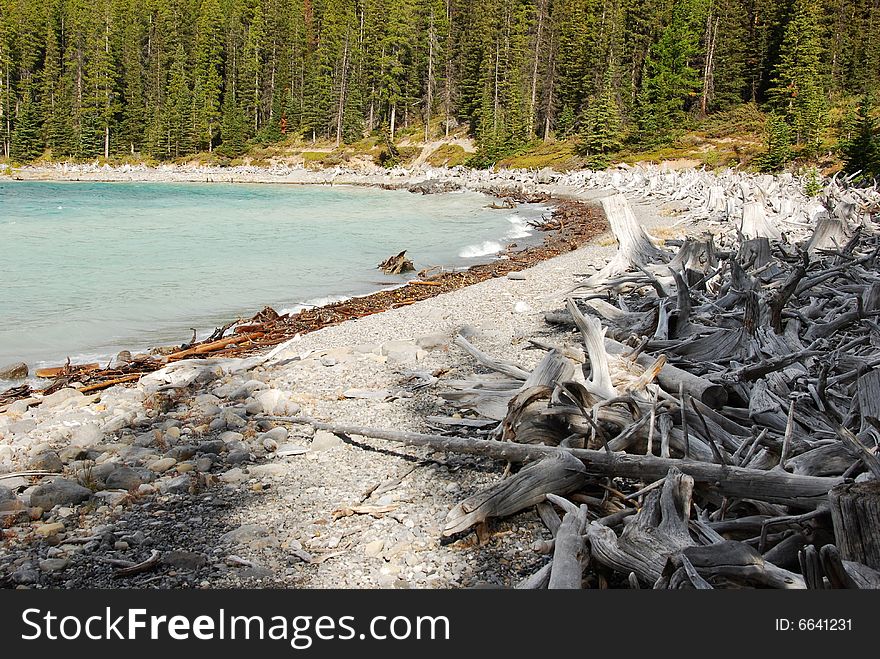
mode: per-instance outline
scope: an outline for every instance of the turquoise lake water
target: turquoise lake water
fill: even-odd
[[[521,245],[538,242],[526,223],[550,212],[545,206],[525,205],[511,211],[486,208],[493,199],[475,192],[431,195],[344,186],[135,183],[61,183],[0,181],[0,365],[21,360],[33,367],[57,363],[68,356],[75,361],[106,359],[122,349],[136,350],[188,342],[195,327],[200,338],[237,316],[248,318],[268,304],[280,312],[401,283],[405,278],[384,276],[375,265],[405,248],[418,269],[430,266],[461,267],[485,260],[512,240]]]

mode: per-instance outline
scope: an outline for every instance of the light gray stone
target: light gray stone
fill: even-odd
[[[311,444],[310,449],[313,452],[320,452],[329,450],[343,445],[343,441],[334,434],[327,431],[320,430],[316,432]]]
[[[267,538],[271,535],[270,531],[267,526],[256,524],[243,524],[240,526],[222,535],[218,541],[222,544],[246,544],[258,539]]]
[[[71,446],[85,448],[93,446],[99,443],[103,440],[103,434],[99,427],[94,423],[86,423],[72,430],[70,442]]]

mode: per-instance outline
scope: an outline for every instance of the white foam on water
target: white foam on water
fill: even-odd
[[[282,309],[278,312],[281,316],[287,314],[291,315],[307,309],[322,307],[333,303],[346,301],[353,298],[351,296],[339,295],[330,295],[309,299],[303,302],[297,303],[291,307]]]
[[[527,219],[519,215],[511,215],[506,218],[512,226],[511,228],[505,237],[509,239],[520,239],[532,235],[532,230]]]
[[[464,258],[476,258],[496,254],[503,249],[502,245],[496,241],[488,240],[481,243],[469,245],[463,248],[459,253],[459,257]]]

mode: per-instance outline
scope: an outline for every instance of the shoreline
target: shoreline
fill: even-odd
[[[452,342],[459,332],[485,353],[532,368],[544,353],[529,348],[529,338],[561,344],[570,342],[570,330],[545,324],[544,313],[562,305],[576,274],[600,267],[616,249],[613,241],[594,241],[519,270],[522,278],[493,277],[410,304],[323,327],[282,344],[268,356],[181,360],[165,370],[142,376],[136,385],[85,393],[68,388],[32,402],[19,401],[0,414],[0,485],[14,496],[0,505],[6,551],[0,555],[0,587],[81,588],[139,587],[184,588],[271,587],[294,588],[467,588],[483,582],[509,586],[536,569],[542,558],[526,549],[546,533],[534,514],[525,513],[499,523],[493,545],[477,549],[467,538],[454,543],[442,542],[442,520],[456,501],[496,480],[498,465],[490,459],[445,455],[364,439],[349,443],[308,427],[285,428],[259,419],[262,414],[297,414],[343,422],[425,432],[433,415],[450,414],[438,392],[474,373],[474,361]],[[89,484],[87,502],[42,506],[37,487],[53,477],[15,475],[38,468],[58,479]],[[125,578],[115,577],[105,558],[136,563],[155,550],[160,551],[164,561],[153,571]],[[635,211],[650,230],[673,222],[655,206],[638,204]],[[373,516],[344,512],[365,502],[382,511]],[[511,560],[500,568],[494,547],[507,551]]]
[[[33,370],[26,380],[0,391],[0,412],[14,401],[28,398],[35,394],[47,395],[67,386],[78,385],[86,391],[97,391],[115,384],[130,384],[136,382],[136,377],[157,370],[172,361],[194,354],[209,357],[224,357],[260,354],[296,336],[365,316],[412,304],[471,285],[489,278],[507,275],[586,244],[608,227],[595,204],[562,199],[554,200],[541,196],[531,199],[520,199],[521,203],[546,203],[553,206],[551,218],[546,225],[534,227],[534,231],[545,233],[540,243],[519,249],[515,238],[489,261],[476,263],[464,269],[442,269],[435,275],[417,276],[405,282],[318,306],[306,307],[291,313],[278,313],[272,307],[266,307],[243,321],[224,325],[194,341],[180,346],[151,345],[145,353],[132,355],[134,361],[120,363],[117,354],[102,368],[91,363],[69,363]],[[46,369],[59,371],[53,378],[43,378],[42,388],[32,386],[36,371]],[[206,349],[219,342],[223,344],[216,349]],[[119,354],[132,353],[124,348]],[[228,329],[233,333],[223,338]],[[231,343],[235,336],[243,337]]]

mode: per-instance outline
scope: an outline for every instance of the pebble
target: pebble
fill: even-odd
[[[315,434],[310,447],[310,452],[323,452],[337,447],[343,445],[343,441],[338,437],[332,433],[327,431],[319,430]]]
[[[100,428],[94,423],[86,423],[72,430],[70,442],[71,446],[85,448],[93,446],[100,443],[103,439],[103,434]]]
[[[29,469],[41,471],[47,471],[57,473],[63,471],[63,462],[57,453],[53,451],[46,451],[40,453],[32,458],[27,465]]]
[[[304,454],[308,452],[308,448],[293,444],[285,444],[277,448],[276,453],[277,457],[286,457]]]
[[[34,584],[39,582],[39,574],[30,563],[25,563],[17,568],[12,575],[13,582],[20,585],[27,585]]]
[[[30,501],[31,505],[43,508],[45,510],[50,510],[56,505],[73,505],[81,503],[92,497],[92,491],[74,482],[65,479],[57,478],[52,481],[42,483],[31,492]]]
[[[133,469],[126,466],[115,468],[105,479],[105,487],[108,489],[122,489],[128,491],[137,489],[145,480]]]
[[[42,572],[55,572],[60,571],[66,568],[68,564],[68,559],[62,558],[49,558],[39,561],[39,567]]]
[[[36,529],[37,536],[38,535],[45,538],[63,532],[65,528],[63,523],[58,522],[39,525]]]
[[[270,530],[265,525],[251,524],[242,524],[241,526],[222,535],[219,540],[219,544],[246,544],[254,540],[270,537]]]
[[[178,461],[174,458],[170,457],[162,458],[147,465],[148,469],[156,473],[162,473],[168,470],[177,464]]]
[[[164,554],[162,558],[163,563],[177,569],[193,571],[204,567],[208,562],[207,556],[201,553],[182,550],[173,550]]]

